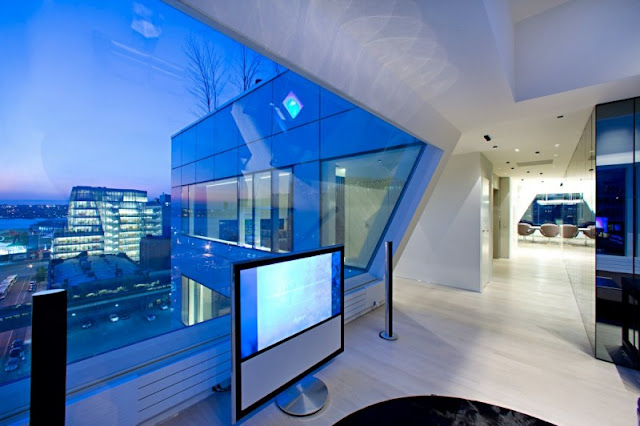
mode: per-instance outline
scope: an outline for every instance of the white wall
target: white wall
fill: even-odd
[[[398,276],[480,292],[485,284],[481,282],[481,241],[480,212],[482,193],[482,177],[492,178],[492,165],[479,152],[461,155],[451,156],[395,269],[395,274]]]

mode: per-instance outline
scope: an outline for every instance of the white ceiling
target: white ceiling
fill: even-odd
[[[584,0],[465,0],[450,2],[435,0],[298,0],[213,2],[205,0],[165,0],[264,54],[344,96],[424,140],[455,154],[482,152],[491,160],[498,175],[522,178],[562,176],[594,104],[640,95],[640,60],[633,47],[640,44],[640,28],[632,18],[640,15],[640,3],[636,0],[610,0],[603,2]],[[512,167],[515,162],[553,160],[553,164],[531,168]],[[491,135],[491,143],[482,139],[485,134]]]

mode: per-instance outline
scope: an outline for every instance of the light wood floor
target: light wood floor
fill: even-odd
[[[493,279],[482,294],[397,278],[395,296],[395,329],[401,338],[395,342],[384,341],[377,336],[384,325],[384,309],[380,309],[345,325],[345,352],[315,375],[327,384],[330,396],[327,406],[317,414],[306,418],[287,417],[271,402],[246,420],[246,425],[328,425],[365,406],[387,399],[410,395],[440,394],[478,400],[514,409],[560,425],[636,425],[636,400],[640,394],[640,373],[594,359],[578,310],[558,247],[532,244],[521,248],[516,259],[495,261]],[[183,411],[165,423],[169,425],[206,424],[228,424],[230,420],[229,392],[213,396]]]

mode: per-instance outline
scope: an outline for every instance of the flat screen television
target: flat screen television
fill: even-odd
[[[265,402],[342,352],[344,348],[344,246],[333,246],[320,249],[235,263],[232,269],[232,374],[231,381],[232,403],[232,419],[234,423]]]

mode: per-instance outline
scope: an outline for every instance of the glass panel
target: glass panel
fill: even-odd
[[[273,109],[276,114],[271,114],[275,121],[273,134],[282,132],[319,119],[319,87],[300,76],[293,73],[286,73],[274,81],[273,88]]]
[[[262,86],[250,92],[235,102],[231,109],[231,114],[238,129],[240,136],[240,143],[245,144],[271,136],[272,122],[272,83],[267,83]]]
[[[254,233],[255,243],[255,247],[262,250],[271,250],[271,172],[266,172],[262,173],[258,173],[254,175],[254,197],[255,219],[255,229]]]
[[[349,102],[342,98],[324,89],[321,89],[320,96],[320,109],[321,117],[326,117],[332,115],[351,109],[355,108],[355,106]]]
[[[183,321],[185,325],[189,326],[213,319],[230,313],[230,301],[229,297],[209,288],[194,280],[182,275],[183,291],[183,305],[181,309]]]
[[[207,228],[206,236],[224,241],[237,242],[238,238],[237,203],[237,179],[234,178],[203,184],[206,188],[207,223],[206,230]]]
[[[187,235],[190,233],[189,222],[190,216],[191,218],[191,213],[189,209],[189,186],[183,186],[181,189],[181,202],[182,210],[181,217],[182,221],[181,224],[181,232]]]
[[[291,236],[292,222],[292,199],[291,195],[292,181],[292,175],[291,170],[281,170],[279,171],[274,171],[274,179],[277,185],[275,189],[275,198],[278,204],[274,206],[277,213],[278,220],[277,225],[277,251],[282,252],[288,252],[292,250],[292,240]]]
[[[551,200],[565,203],[569,195],[576,201],[576,221],[572,224],[577,226],[578,232],[574,237],[561,239],[562,243],[562,253],[566,268],[591,347],[595,353],[595,317],[594,313],[595,299],[595,157],[595,135],[593,131],[596,114],[592,113],[585,127],[572,158],[567,168],[565,187],[580,190],[580,194],[565,194],[564,200]],[[566,224],[569,218],[566,214],[563,219]]]
[[[239,244],[245,246],[252,247],[254,243],[253,232],[253,176],[248,176],[244,177],[240,177],[238,181],[239,185]]]
[[[322,245],[345,244],[345,264],[355,268],[366,269],[373,253],[378,244],[417,157],[421,149],[421,145],[412,145],[404,148],[336,159],[322,162]]]
[[[597,234],[596,247],[596,357],[619,364],[637,368],[638,362],[637,343],[634,334],[638,327],[637,316],[637,295],[633,261],[634,243],[632,236],[634,219],[633,195],[634,185],[634,100],[628,100],[596,106],[596,161],[597,169],[596,192],[596,212],[595,225]]]
[[[182,161],[181,150],[182,150],[181,143],[181,136],[177,136],[172,139],[171,148],[171,164],[172,168],[178,167],[182,165]]]
[[[196,126],[197,130],[197,136],[196,153],[198,159],[202,159],[214,154],[215,153],[214,144],[214,117],[208,117],[201,122]]]
[[[181,135],[181,147],[182,163],[185,164],[190,163],[196,160],[196,143],[197,127],[194,126],[184,131]]]

